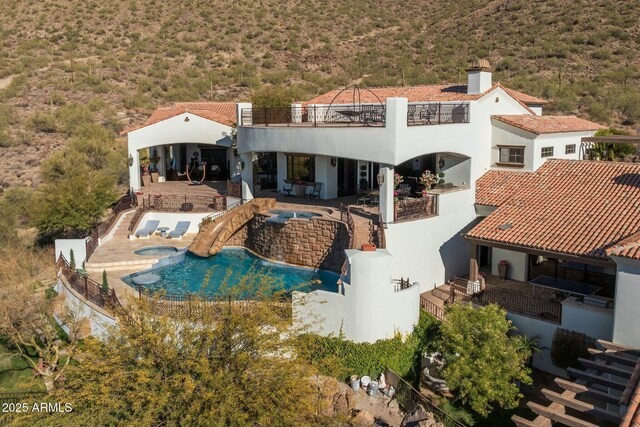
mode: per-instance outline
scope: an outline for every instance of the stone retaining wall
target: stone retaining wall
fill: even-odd
[[[262,256],[267,258],[292,264],[340,272],[345,256],[344,250],[348,248],[349,238],[346,225],[339,221],[328,218],[292,219],[283,224],[266,221],[267,216],[257,215],[250,222],[231,237],[226,244],[232,246],[243,246]]]

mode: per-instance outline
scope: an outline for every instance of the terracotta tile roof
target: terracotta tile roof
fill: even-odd
[[[515,90],[510,88],[502,87],[515,98],[524,103],[528,105],[545,105],[549,103],[547,100],[540,98],[521,92]]]
[[[505,202],[516,193],[526,187],[535,177],[534,172],[523,172],[494,170],[490,170],[479,178],[476,183],[476,204],[492,206],[499,206]]]
[[[608,248],[606,252],[608,256],[617,256],[627,258],[636,259],[640,259],[640,233],[635,233],[627,238],[620,241],[615,244],[615,246]]]
[[[534,104],[545,103],[546,101],[506,88],[502,84],[495,82],[489,90],[479,94],[471,95],[467,94],[467,84],[445,84],[403,87],[360,88],[360,102],[365,103],[384,103],[386,98],[393,97],[407,97],[409,102],[452,101],[471,101],[479,99],[487,93],[496,88],[501,87],[522,104],[526,106],[527,102],[535,100]],[[354,92],[351,88],[346,90],[334,90],[318,96],[303,103],[306,104],[329,104],[333,101],[334,104],[350,104],[354,103]]]
[[[553,116],[521,115],[493,115],[492,118],[508,124],[536,134],[569,132],[590,131],[594,131],[607,127],[575,116]]]
[[[628,406],[623,419],[619,425],[621,427],[640,427],[640,381],[636,381],[635,388],[630,400]],[[637,372],[640,367],[640,361],[636,364],[632,378],[637,376]]]
[[[573,255],[603,259],[607,258],[606,250],[640,231],[640,164],[627,163],[549,159],[537,171],[531,173],[490,171],[477,181],[477,203],[500,205],[497,209],[478,224],[468,233],[467,237]],[[507,224],[511,226],[506,229],[497,228]],[[505,192],[504,196],[498,194],[501,189]]]
[[[237,122],[237,116],[236,103],[226,102],[178,102],[169,107],[162,107],[155,110],[145,123],[139,126],[125,130],[120,134],[125,134],[176,116],[187,112],[198,116],[207,119],[229,126],[234,126]]]

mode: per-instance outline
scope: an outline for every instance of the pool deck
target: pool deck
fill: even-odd
[[[86,264],[90,277],[98,283],[102,283],[102,271],[106,270],[109,284],[116,292],[122,303],[126,305],[126,296],[137,297],[137,292],[121,280],[123,276],[150,268],[157,260],[169,255],[160,256],[156,255],[145,256],[134,254],[136,250],[150,246],[172,246],[178,248],[184,248],[190,245],[196,234],[186,234],[181,240],[164,238],[154,234],[148,238],[128,239],[125,225],[120,225],[123,229],[118,229],[112,238],[97,248]],[[378,216],[378,208],[362,207],[355,208],[356,196],[349,196],[331,200],[305,199],[288,197],[271,190],[264,190],[257,197],[276,197],[277,203],[275,209],[280,210],[311,211],[336,220],[341,218],[340,209],[341,205],[351,205],[353,217],[356,227],[362,227],[367,229],[370,222],[377,222]],[[147,190],[153,194],[154,190],[168,190],[178,192],[183,191],[188,185],[183,182],[153,184]],[[204,185],[198,186],[197,191],[216,192],[213,188]]]

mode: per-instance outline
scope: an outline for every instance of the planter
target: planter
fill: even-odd
[[[297,198],[302,198],[304,197],[306,185],[304,183],[302,184],[295,184],[294,186],[294,190]]]
[[[151,176],[149,175],[143,175],[142,178],[142,182],[143,186],[148,187],[150,186],[151,182]]]
[[[141,192],[137,192],[135,193],[136,199],[136,205],[138,206],[142,206],[144,198],[144,194]]]
[[[498,271],[500,279],[504,280],[507,278],[509,267],[509,265],[505,263],[499,263],[498,266]]]
[[[151,172],[151,182],[156,183],[160,182],[159,181],[159,173],[157,172]]]

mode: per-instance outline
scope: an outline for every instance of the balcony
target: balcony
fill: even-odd
[[[240,126],[257,127],[268,127],[272,126],[283,127],[384,127],[386,123],[386,107],[382,105],[325,106],[307,106],[284,108],[246,108],[241,110]]]
[[[418,198],[405,198],[394,201],[394,222],[398,222],[416,220],[427,218],[438,215],[438,194],[427,194],[426,197]]]
[[[412,104],[408,105],[407,116],[407,126],[418,126],[435,125],[459,123],[469,123],[470,119],[468,103],[427,103],[425,104]]]

